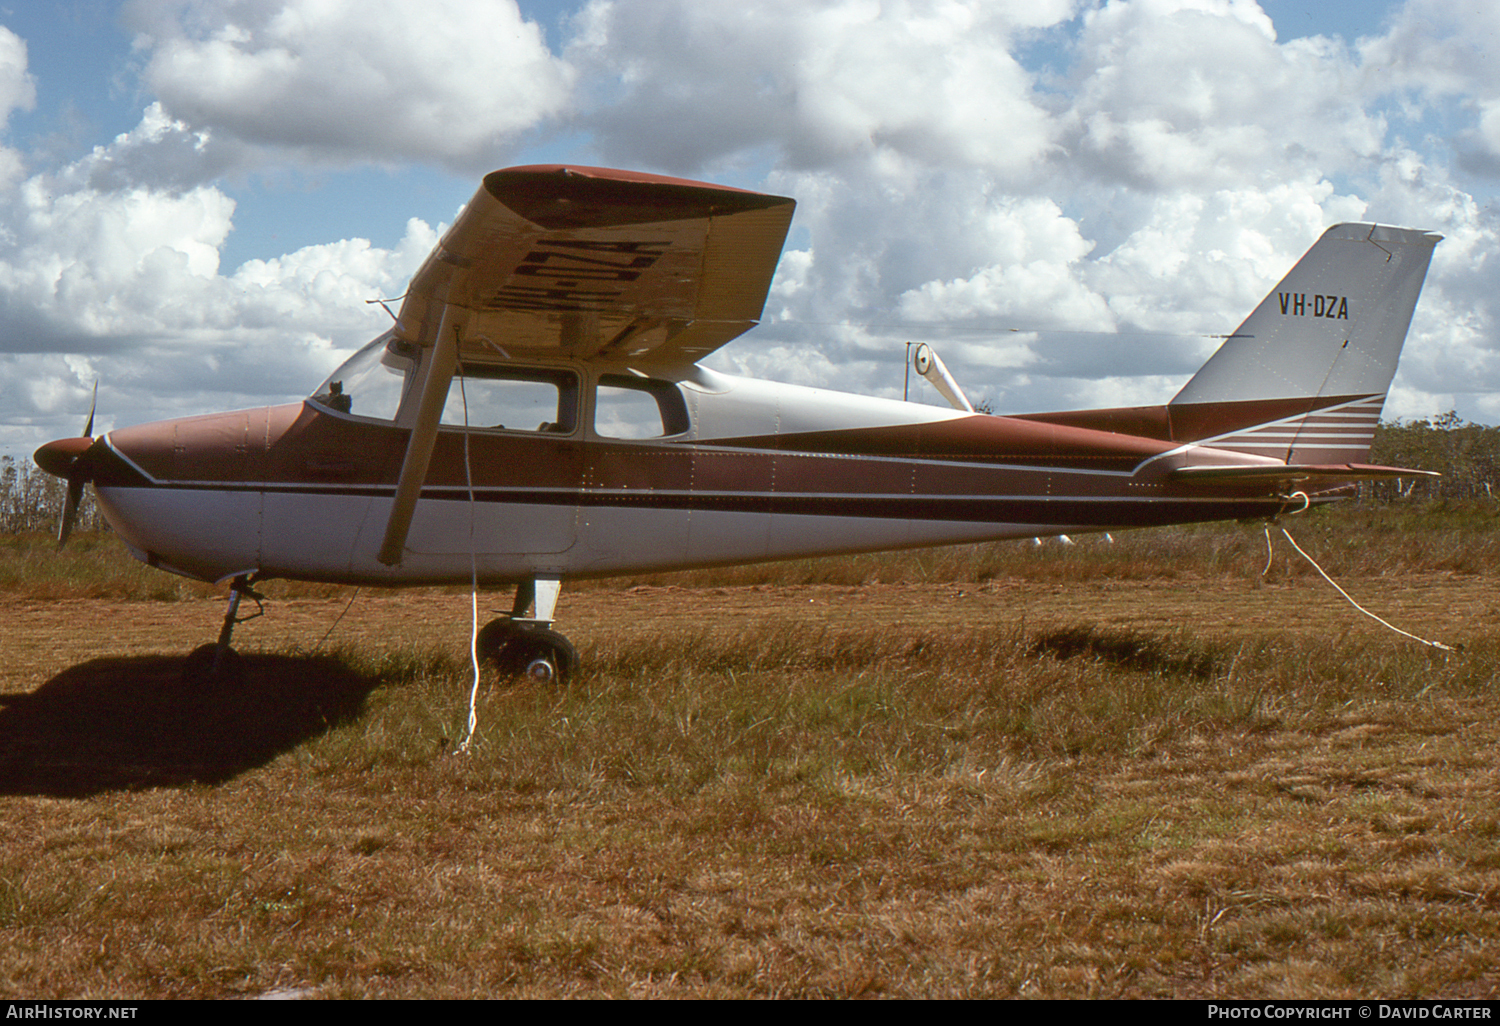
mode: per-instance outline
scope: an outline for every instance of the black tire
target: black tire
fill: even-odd
[[[565,685],[570,681],[577,667],[578,657],[575,647],[563,635],[537,624],[502,617],[487,624],[479,633],[476,646],[480,660],[492,662],[502,677],[528,680],[538,684]]]
[[[244,674],[243,661],[238,653],[230,647],[225,650],[222,658],[218,658],[218,644],[209,643],[201,646],[190,653],[184,662],[182,680],[185,685],[196,686],[211,684],[243,684]],[[219,664],[215,673],[216,657]]]

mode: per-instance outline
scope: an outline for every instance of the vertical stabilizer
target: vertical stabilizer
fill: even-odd
[[[1330,228],[1168,405],[1174,424],[1214,424],[1218,433],[1193,438],[1219,447],[1281,458],[1290,463],[1338,463],[1363,461],[1396,368],[1438,234],[1366,223],[1345,223]],[[1226,403],[1241,412],[1228,424]]]

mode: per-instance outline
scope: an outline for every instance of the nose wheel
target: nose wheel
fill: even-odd
[[[263,596],[253,588],[257,576],[246,574],[235,576],[231,585],[227,608],[217,643],[204,645],[190,653],[184,665],[183,678],[186,683],[200,683],[214,681],[239,684],[244,675],[239,655],[230,647],[234,628],[238,624],[264,615]],[[244,617],[238,615],[241,599],[247,596],[257,604],[257,612]]]

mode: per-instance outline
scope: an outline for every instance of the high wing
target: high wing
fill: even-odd
[[[690,365],[751,328],[759,319],[796,203],[790,199],[681,179],[597,168],[531,165],[492,172],[412,280],[397,320],[396,336],[433,350],[422,365],[419,401],[378,558],[387,565],[399,564],[431,455],[449,385],[465,354],[488,351],[508,359],[547,356],[624,363],[633,368]]]
[[[396,334],[411,343],[434,345],[445,317],[463,353],[487,348],[506,357],[560,356],[649,366],[691,365],[752,327],[759,320],[795,205],[791,199],[667,177],[587,167],[529,166],[492,172],[414,277],[400,311]]]

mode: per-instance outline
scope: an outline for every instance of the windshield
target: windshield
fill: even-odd
[[[311,397],[313,401],[333,410],[358,416],[388,420],[395,419],[415,367],[418,347],[386,333],[368,344],[338,368]]]

